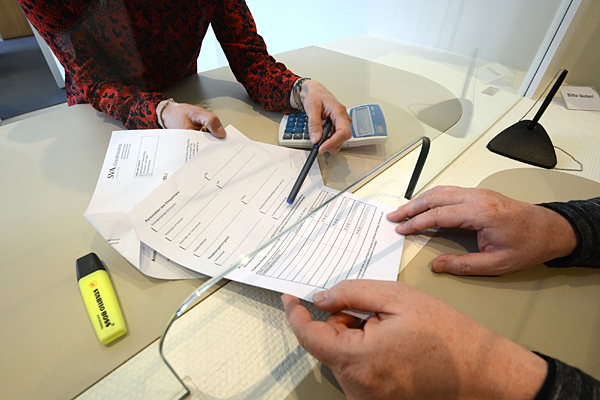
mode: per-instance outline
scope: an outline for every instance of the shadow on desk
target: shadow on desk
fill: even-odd
[[[166,95],[174,98],[177,102],[197,105],[217,115],[225,126],[232,124],[242,131],[249,134],[261,135],[253,130],[244,129],[249,114],[256,114],[270,120],[278,126],[282,116],[281,112],[264,110],[259,104],[251,99],[241,83],[237,82],[228,68],[222,68],[205,72],[201,75],[194,74],[189,76],[165,91]],[[270,135],[274,137],[272,144],[277,144],[276,135]],[[264,141],[257,137],[252,137],[253,140]]]
[[[339,399],[345,399],[346,397],[343,392],[333,373],[329,367],[319,363],[295,388],[293,392],[286,397],[287,400],[306,399],[328,399],[332,400]]]
[[[64,189],[69,189],[92,194],[98,176],[90,180],[89,169],[83,166],[98,165],[97,172],[104,161],[104,154],[109,142],[112,130],[123,130],[119,122],[112,120],[95,110],[87,104],[81,104],[62,109],[49,113],[16,122],[5,127],[9,131],[6,137],[6,145],[14,144],[14,150],[9,154],[13,159],[9,164],[26,174],[42,174],[45,182],[54,182],[58,184]],[[35,152],[35,163],[30,162]]]

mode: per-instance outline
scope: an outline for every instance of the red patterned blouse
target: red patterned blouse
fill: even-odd
[[[235,77],[245,87],[251,98],[268,110],[290,109],[289,95],[293,82],[299,77],[268,55],[265,43],[258,34],[251,14],[244,0],[65,0],[58,2],[43,0],[18,0],[28,18],[51,48],[65,69],[68,104],[88,103],[112,118],[119,120],[129,129],[158,128],[156,105],[167,97],[157,91],[171,86],[197,70],[197,61],[202,41],[210,23],[226,55]]]

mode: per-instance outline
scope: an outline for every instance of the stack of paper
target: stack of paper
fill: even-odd
[[[95,193],[85,215],[100,233],[135,266],[150,276],[169,279],[191,277],[198,273],[213,276],[242,261],[238,268],[228,275],[229,279],[292,294],[310,300],[314,292],[331,286],[343,279],[396,279],[401,257],[403,238],[394,232],[394,227],[384,216],[392,208],[345,193],[324,207],[314,210],[336,193],[324,186],[318,167],[314,165],[293,206],[285,201],[305,161],[307,152],[253,142],[230,125],[227,140],[216,140],[194,131],[121,131],[113,134]],[[302,224],[281,236],[283,230],[308,215]],[[253,252],[269,239],[275,241],[257,255]]]

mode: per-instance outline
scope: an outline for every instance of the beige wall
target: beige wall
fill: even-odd
[[[573,20],[546,73],[538,88],[534,97],[538,97],[543,91],[559,68],[564,67],[569,71],[564,84],[575,86],[593,86],[600,92],[600,0],[583,0],[581,5]]]
[[[31,29],[23,12],[16,2],[15,0],[0,0],[0,24],[0,34],[4,40],[24,36],[29,36],[33,34]]]

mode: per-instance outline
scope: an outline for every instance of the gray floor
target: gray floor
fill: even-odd
[[[13,39],[0,42],[0,119],[4,120],[16,116],[57,104],[66,102],[65,89],[58,88],[34,36]]]

